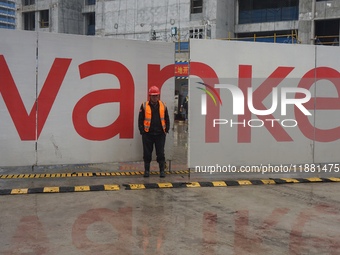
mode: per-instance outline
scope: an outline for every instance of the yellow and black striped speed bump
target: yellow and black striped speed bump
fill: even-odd
[[[118,185],[113,184],[109,185],[101,185],[79,186],[74,186],[54,187],[50,187],[28,188],[6,189],[0,189],[0,195],[11,195],[26,194],[47,193],[59,193],[76,192],[97,191],[109,191],[120,190],[120,186]]]
[[[103,177],[114,176],[112,177],[121,176],[139,176],[144,174],[144,171],[121,171],[119,172],[83,172],[61,173],[51,173],[19,174],[2,174],[0,175],[0,179],[17,179],[26,178],[30,179],[35,178],[58,178],[79,177]],[[190,170],[176,170],[178,171],[165,172],[168,174],[188,174]],[[151,170],[150,175],[157,175],[160,173],[157,171],[152,171]]]
[[[328,178],[324,178],[315,177],[311,178],[273,178],[269,179],[247,180],[237,180],[219,181],[215,181],[207,182],[209,181],[189,182],[174,182],[176,183],[169,182],[155,183],[133,184],[123,184],[126,190],[154,189],[165,188],[186,188],[209,187],[220,187],[254,185],[268,185],[279,184],[302,183],[310,183],[333,182],[340,182],[340,178],[334,178],[336,177]]]
[[[187,182],[172,182],[150,183],[122,184],[126,190],[158,189],[167,188],[188,188],[211,187],[230,187],[252,185],[269,185],[282,184],[305,183],[321,183],[340,182],[340,178],[336,177],[326,178],[312,177],[314,178],[274,178],[268,179],[246,180],[238,180],[216,181],[209,181]],[[118,184],[106,184],[104,185],[74,186],[56,187],[25,188],[7,189],[0,189],[0,195],[12,195],[25,194],[48,193],[57,193],[78,192],[101,191],[115,191],[120,190],[121,186]]]

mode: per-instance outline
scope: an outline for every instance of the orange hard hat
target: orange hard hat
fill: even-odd
[[[149,91],[149,95],[160,95],[160,92],[158,87],[154,86],[150,87]]]

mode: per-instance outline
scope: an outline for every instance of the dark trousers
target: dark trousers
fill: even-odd
[[[153,146],[155,145],[156,153],[157,158],[156,159],[158,163],[159,163],[165,162],[165,156],[164,149],[166,137],[166,134],[155,135],[151,135],[147,133],[142,134],[143,150],[143,159],[145,163],[150,163],[152,159]]]

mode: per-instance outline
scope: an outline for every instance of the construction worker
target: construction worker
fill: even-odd
[[[143,147],[144,173],[144,177],[149,177],[150,171],[150,165],[152,158],[153,147],[155,144],[156,154],[157,158],[156,159],[159,165],[160,175],[161,179],[165,177],[165,155],[164,150],[166,138],[166,135],[169,131],[170,121],[167,108],[164,102],[160,101],[160,92],[158,87],[152,86],[149,90],[149,101],[144,102],[140,107],[138,123],[139,130],[142,137]]]

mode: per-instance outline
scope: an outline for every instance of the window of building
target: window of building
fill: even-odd
[[[194,29],[190,29],[189,32],[189,38],[202,39],[204,38],[203,33],[203,29],[195,28]]]
[[[40,28],[48,28],[49,26],[49,10],[44,10],[40,11]]]
[[[35,4],[35,0],[23,0],[22,3],[24,6],[30,5],[34,5]]]
[[[340,21],[339,19],[336,19],[332,20],[323,20],[315,21],[315,44],[319,45],[338,46],[339,46],[339,35]]]
[[[86,4],[89,5],[95,5],[96,1],[97,0],[86,0]]]
[[[35,12],[26,12],[23,14],[24,18],[24,30],[28,30],[33,31],[35,30]]]
[[[282,31],[268,32],[247,33],[243,33],[237,34],[237,40],[240,41],[260,42],[277,43],[295,44],[299,43],[297,31],[283,30]]]
[[[281,21],[298,20],[298,16],[299,12],[298,10],[299,4],[299,0],[278,0],[274,1],[270,0],[260,0],[262,1],[254,0],[239,0],[239,24],[271,22]]]
[[[202,13],[203,9],[203,0],[191,0],[191,14],[198,13]]]
[[[87,28],[86,35],[95,35],[95,14],[94,12],[92,13],[87,13],[86,16],[85,21],[86,19]]]
[[[11,9],[3,8],[0,4],[0,15],[6,17],[8,17],[8,15],[16,16],[14,15],[16,14],[14,10],[9,10]],[[0,2],[1,4],[1,0]]]

